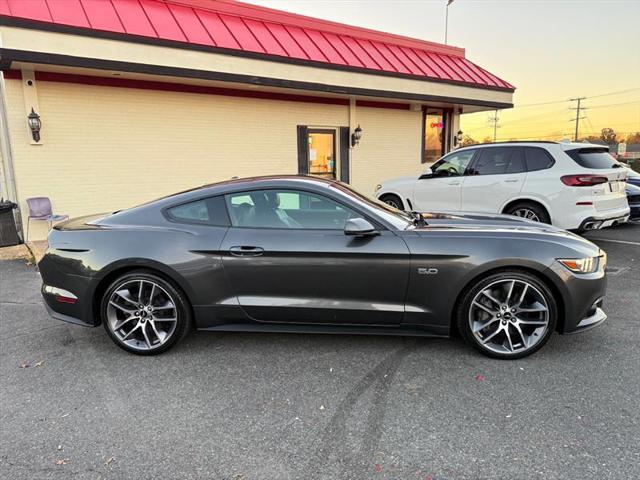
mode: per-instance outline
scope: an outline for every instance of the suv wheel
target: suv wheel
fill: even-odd
[[[380,197],[380,200],[385,203],[399,210],[404,210],[402,201],[397,195],[391,194],[387,194]]]
[[[502,359],[516,359],[530,355],[542,347],[548,340],[556,327],[557,319],[557,307],[553,295],[547,286],[532,274],[522,271],[505,271],[485,277],[469,287],[463,295],[457,311],[457,326],[466,342],[487,356]]]
[[[550,219],[545,209],[535,203],[527,202],[522,202],[513,205],[506,210],[505,213],[538,222],[550,224]]]

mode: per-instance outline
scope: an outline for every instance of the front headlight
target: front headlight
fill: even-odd
[[[575,259],[558,259],[558,261],[572,272],[581,274],[592,273],[600,269],[604,270],[606,263],[606,255],[603,251],[600,256]]]

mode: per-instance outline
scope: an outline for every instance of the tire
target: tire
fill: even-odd
[[[519,202],[506,209],[504,213],[539,222],[550,224],[551,222],[549,215],[545,209],[538,204],[532,202],[528,202]]]
[[[385,194],[380,197],[380,200],[385,203],[399,210],[404,210],[403,203],[402,201],[397,195],[393,194]]]
[[[538,278],[530,273],[520,270],[505,270],[473,281],[463,292],[457,305],[456,322],[458,330],[465,341],[486,356],[501,359],[518,359],[532,354],[544,346],[556,328],[558,311],[556,300],[548,287]]]
[[[154,273],[144,270],[136,270],[119,276],[106,290],[101,301],[100,315],[106,332],[116,345],[128,352],[140,355],[156,355],[166,351],[172,347],[188,333],[192,321],[190,304],[182,291],[170,282]]]

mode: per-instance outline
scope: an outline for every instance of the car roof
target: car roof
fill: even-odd
[[[336,180],[325,179],[308,175],[298,174],[300,175],[271,175],[237,178],[232,178],[227,180],[206,184],[186,190],[168,195],[155,200],[154,202],[161,200],[176,199],[176,197],[190,197],[200,196],[201,193],[211,194],[211,193],[239,191],[248,188],[252,189],[257,187],[268,188],[276,186],[282,186],[288,184],[292,186],[301,184],[313,187],[326,187],[340,182]]]

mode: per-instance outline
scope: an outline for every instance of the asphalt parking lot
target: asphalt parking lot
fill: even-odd
[[[597,329],[574,336],[554,335],[544,349],[528,359],[498,362],[481,356],[457,340],[390,337],[228,333],[195,333],[165,355],[146,358],[127,354],[111,343],[102,328],[89,329],[50,320],[40,300],[38,269],[21,261],[0,261],[0,478],[7,479],[209,479],[213,480],[296,479],[623,479],[640,478],[640,331],[640,225],[628,225],[586,235],[608,252],[610,273],[606,309],[610,319]]]

